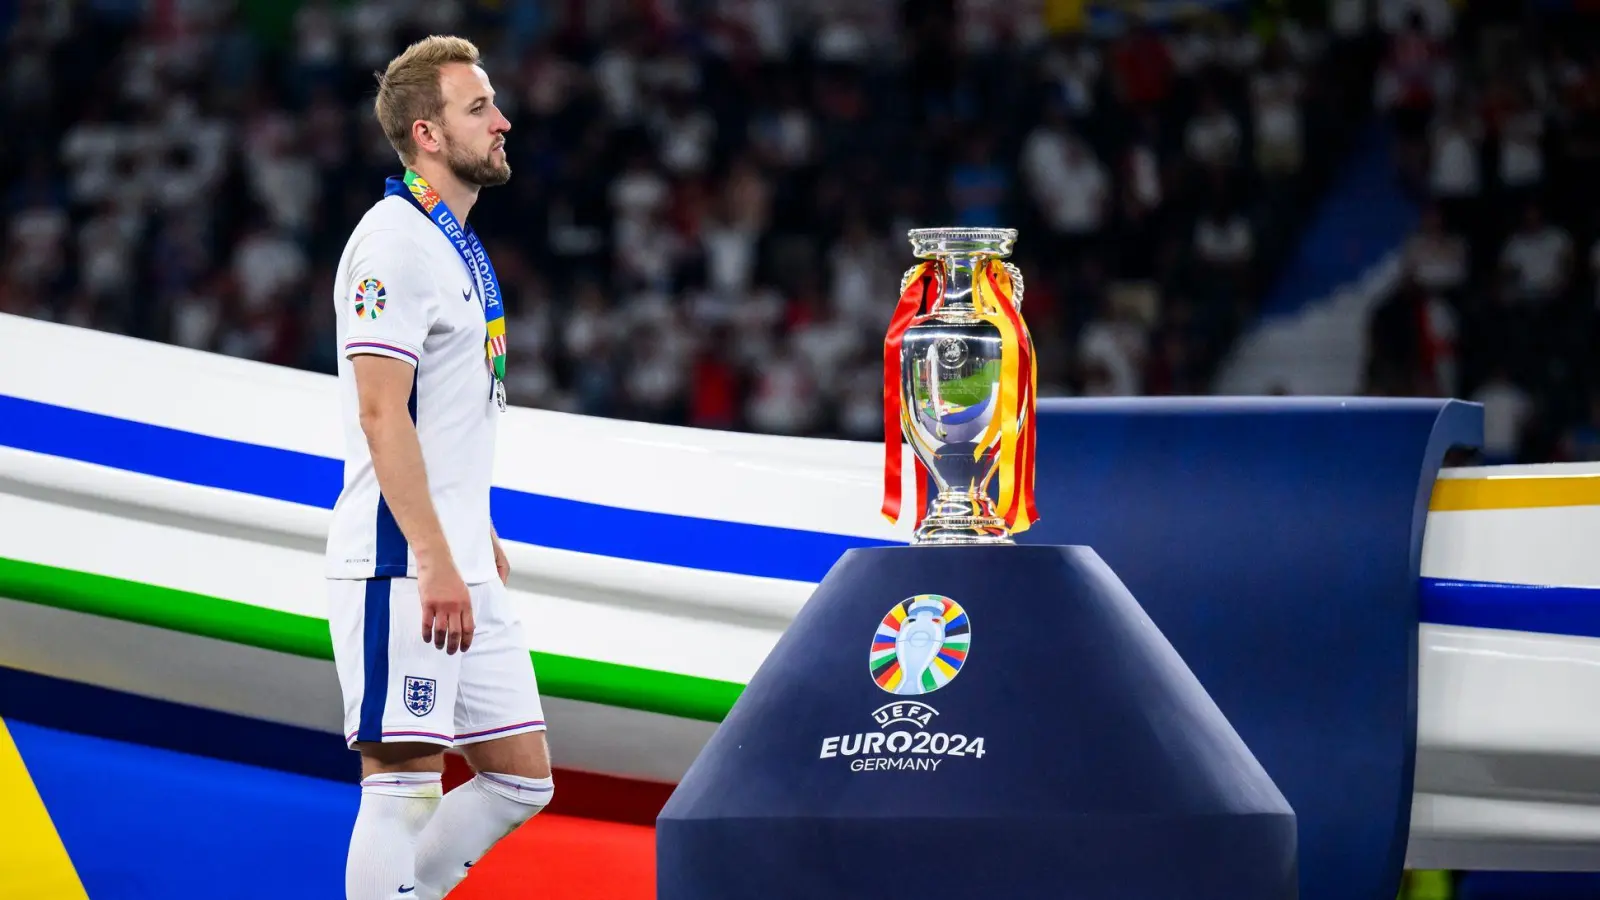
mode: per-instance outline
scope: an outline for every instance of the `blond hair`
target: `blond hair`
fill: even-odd
[[[478,48],[470,41],[460,37],[433,35],[414,43],[389,63],[385,71],[377,76],[378,90],[374,105],[375,114],[389,141],[405,165],[412,165],[417,150],[412,133],[412,124],[418,120],[441,121],[444,110],[440,72],[443,66],[455,63],[477,65],[480,60]]]

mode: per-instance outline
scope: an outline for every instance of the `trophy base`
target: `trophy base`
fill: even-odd
[[[963,493],[941,493],[936,497],[924,519],[913,532],[912,545],[1010,545],[1014,542],[1003,518],[995,513],[992,502],[987,495],[975,495]]]
[[[936,520],[927,518],[913,535],[912,545],[1011,545],[1015,543],[1004,526],[1003,520],[971,517],[961,518],[950,517]]]
[[[672,793],[656,821],[656,897],[660,900],[879,900],[883,897],[1072,900],[1295,900],[1298,874],[1297,822],[1292,808],[1184,662],[1109,566],[1088,547],[1022,545],[1004,548],[857,548],[844,553],[785,631]],[[947,603],[942,633],[906,631],[929,604]],[[940,663],[914,663],[911,647],[932,637]]]

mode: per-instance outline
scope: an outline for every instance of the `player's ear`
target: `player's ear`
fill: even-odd
[[[417,119],[412,123],[412,134],[413,140],[419,150],[430,152],[437,152],[441,149],[440,136],[440,131],[436,125],[426,120]]]

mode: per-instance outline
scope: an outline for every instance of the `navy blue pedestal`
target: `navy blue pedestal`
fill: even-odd
[[[657,823],[657,896],[662,900],[724,900],[941,896],[1115,900],[1286,900],[1297,896],[1296,820],[1287,802],[1183,662],[1110,569],[1087,546],[877,547],[850,551],[835,565],[778,643],[662,810]]]
[[[1122,579],[1264,766],[1297,813],[1301,900],[1382,900],[1398,893],[1412,815],[1416,720],[1420,561],[1430,497],[1447,450],[1482,444],[1482,406],[1442,399],[1260,397],[1256,398],[1076,398],[1039,401],[1038,522],[1019,543],[1092,546]]]

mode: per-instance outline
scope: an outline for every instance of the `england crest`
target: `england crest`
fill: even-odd
[[[425,716],[433,710],[435,705],[436,683],[434,679],[406,676],[404,683],[405,705],[408,711],[419,718]]]

